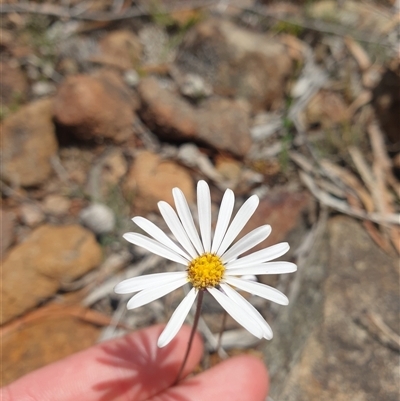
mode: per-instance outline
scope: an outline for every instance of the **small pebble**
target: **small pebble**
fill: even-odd
[[[140,80],[139,74],[134,70],[132,69],[125,72],[123,77],[126,84],[131,87],[136,87],[138,84]]]
[[[184,78],[182,84],[180,85],[180,89],[183,95],[187,96],[194,99],[211,96],[213,92],[211,86],[207,84],[201,76],[196,74],[187,74]]]
[[[108,233],[114,230],[115,226],[115,216],[113,211],[107,206],[103,204],[98,203],[94,203],[81,211],[80,215],[80,219],[81,223],[97,235]]]
[[[21,205],[20,210],[20,217],[23,223],[31,228],[36,226],[44,221],[45,217],[44,213],[42,211],[39,206],[33,204],[27,203],[25,203]]]
[[[55,92],[56,90],[55,85],[50,82],[44,81],[38,81],[33,84],[31,89],[32,93],[35,97],[41,97],[49,95]]]

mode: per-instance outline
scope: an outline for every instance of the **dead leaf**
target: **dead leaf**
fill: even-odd
[[[346,36],[348,37],[345,37],[344,41],[350,52],[358,64],[362,72],[368,69],[371,65],[371,61],[367,53],[366,52],[359,43],[355,41],[352,37]]]

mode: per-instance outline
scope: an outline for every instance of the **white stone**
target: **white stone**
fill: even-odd
[[[130,69],[131,70],[127,70],[124,74],[124,79],[125,83],[131,87],[136,87],[138,84],[140,80],[140,77],[136,70]]]
[[[89,206],[81,211],[80,215],[80,219],[81,223],[97,235],[101,234],[108,233],[114,230],[115,226],[115,216],[113,211],[107,206],[103,204],[98,203],[94,203]]]
[[[29,203],[25,203],[21,205],[20,210],[20,217],[22,222],[26,225],[30,227],[34,227],[43,222],[45,218],[44,214],[40,208],[39,206]]]

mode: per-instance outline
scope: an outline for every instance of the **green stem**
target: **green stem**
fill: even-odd
[[[196,306],[196,310],[194,319],[191,332],[190,335],[188,344],[184,358],[176,379],[174,385],[176,385],[180,380],[190,352],[194,337],[195,332],[196,332],[200,316],[202,303],[204,294],[204,290],[200,290],[198,296]]]

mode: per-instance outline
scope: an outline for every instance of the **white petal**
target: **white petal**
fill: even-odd
[[[198,293],[198,289],[192,288],[175,310],[166,326],[158,339],[157,345],[161,348],[167,345],[175,336],[181,327],[189,312],[195,300]]]
[[[174,209],[167,203],[163,201],[159,201],[158,205],[160,212],[169,228],[177,240],[184,248],[189,254],[192,258],[196,258],[198,255],[192,244],[189,239],[186,232],[183,227]]]
[[[231,244],[254,213],[259,203],[259,198],[255,195],[253,195],[245,202],[239,210],[232,222],[226,233],[224,238],[217,252],[218,255],[221,256]]]
[[[158,273],[135,277],[124,280],[115,286],[114,291],[118,294],[126,294],[136,292],[145,289],[165,284],[175,280],[181,278],[187,277],[187,272],[183,271],[179,272],[168,272]]]
[[[149,220],[139,216],[133,218],[132,221],[148,234],[161,243],[174,251],[190,261],[192,258],[184,251],[173,242],[162,230]]]
[[[162,297],[187,283],[187,278],[186,277],[182,278],[179,278],[172,282],[171,282],[151,288],[148,288],[143,290],[132,297],[127,304],[127,309],[133,309],[142,306],[155,300]]]
[[[268,237],[271,232],[271,226],[267,225],[264,225],[253,230],[242,238],[235,244],[226,252],[222,256],[223,263],[227,263],[235,259],[240,255],[257,245],[263,241]]]
[[[213,240],[211,250],[212,253],[216,253],[223,239],[230,221],[234,205],[234,201],[235,199],[233,191],[227,189],[224,194],[220,207],[217,222]]]
[[[225,281],[229,284],[238,288],[242,290],[261,297],[282,305],[288,305],[289,301],[287,297],[282,293],[276,289],[267,285],[255,282],[248,281],[238,278],[230,276],[225,276]]]
[[[271,262],[262,264],[252,265],[247,267],[237,268],[230,268],[225,271],[225,275],[228,276],[257,275],[272,274],[278,274],[291,273],[296,271],[297,267],[294,263],[281,261],[276,262]]]
[[[233,268],[240,268],[255,264],[263,263],[268,261],[273,260],[285,254],[290,248],[288,242],[283,242],[285,243],[280,243],[261,250],[248,255],[231,262],[227,266],[228,269]]]
[[[173,188],[173,191],[172,191],[178,215],[187,234],[199,254],[204,254],[204,249],[199,237],[198,233],[194,224],[193,218],[185,197],[182,191],[178,188]]]
[[[197,202],[199,222],[200,231],[205,252],[210,252],[211,248],[211,200],[209,187],[204,180],[199,180],[197,187]]]
[[[175,252],[158,242],[141,234],[137,233],[126,233],[122,237],[133,244],[140,246],[155,254],[184,265],[187,266],[188,262],[186,259],[179,255]]]
[[[263,330],[263,337],[269,340],[273,338],[273,334],[272,329],[255,307],[248,302],[243,296],[226,284],[221,283],[221,287],[228,297],[230,298],[249,313],[256,320]]]
[[[247,330],[252,334],[258,338],[263,338],[263,331],[259,324],[244,310],[236,303],[232,301],[229,297],[220,291],[215,288],[211,287],[207,289],[211,294],[215,298],[231,317],[235,320]]]
[[[246,275],[242,275],[241,278],[247,281],[253,281],[257,282],[258,281],[256,276],[252,274],[244,274]]]

